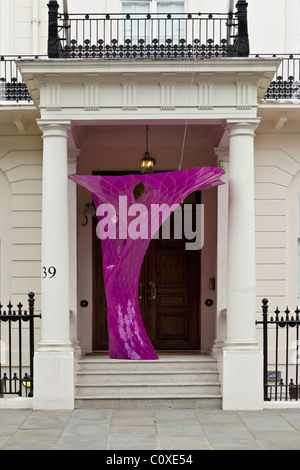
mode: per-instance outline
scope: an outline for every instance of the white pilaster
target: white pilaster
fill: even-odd
[[[217,219],[218,217],[217,230],[217,274],[216,278],[217,284],[217,299],[216,337],[213,349],[213,354],[218,360],[218,362],[222,362],[223,357],[223,347],[226,336],[226,323],[227,301],[227,261],[228,229],[228,176],[229,154],[229,148],[216,148],[215,151],[219,166],[225,170],[225,173],[222,179],[225,183],[217,187],[218,193],[217,198],[218,202]]]
[[[69,213],[69,254],[70,270],[69,268],[70,276],[70,338],[73,344],[74,349],[74,353],[77,357],[81,355],[81,348],[78,339],[78,329],[77,331],[78,322],[77,301],[78,303],[77,293],[78,289],[77,288],[77,187],[70,179],[68,183]],[[76,174],[77,170],[78,150],[68,151],[68,174]]]
[[[229,195],[228,218],[228,259],[227,266],[228,270],[227,299],[227,335],[223,351],[223,409],[261,409],[263,405],[263,358],[256,339],[255,314],[256,310],[255,299],[255,286],[256,282],[255,269],[255,226],[254,191],[254,133],[259,121],[255,120],[251,122],[228,122],[229,138]]]
[[[68,182],[67,138],[69,126],[69,122],[56,123],[39,121],[39,125],[43,133],[43,180],[42,235],[42,294],[41,307],[42,311],[41,332],[41,340],[35,355],[34,394],[34,409],[74,409],[74,370],[73,345],[70,339],[69,254]]]

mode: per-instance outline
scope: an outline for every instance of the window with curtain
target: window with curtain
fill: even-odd
[[[185,22],[181,14],[184,13],[184,2],[157,2],[157,13],[161,14],[164,18],[159,20],[159,32],[158,36],[161,41],[166,41],[167,39],[171,39],[177,43],[181,38],[185,38]],[[173,19],[169,21],[166,21],[165,18],[168,14],[173,15]]]
[[[133,43],[137,43],[139,39],[144,39],[146,43],[155,38],[159,39],[160,43],[166,42],[169,38],[176,42],[180,39],[185,37],[185,22],[181,18],[181,14],[184,13],[184,1],[164,1],[150,0],[130,1],[124,0],[122,3],[122,13],[130,14],[130,20],[126,20],[124,28],[125,34],[125,39],[130,39]],[[158,15],[158,18],[152,22],[146,19],[147,13]],[[168,14],[172,15],[172,19],[167,19]]]
[[[130,20],[124,21],[124,27],[125,39],[129,39],[135,44],[141,39],[148,43],[150,39],[150,23],[146,20],[146,16],[150,11],[150,1],[141,1],[133,2],[123,1],[122,4],[122,13],[130,14]],[[146,14],[145,15],[140,16],[140,14]]]

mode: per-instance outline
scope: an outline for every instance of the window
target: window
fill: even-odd
[[[169,39],[177,43],[180,39],[185,37],[185,22],[182,18],[184,11],[184,1],[163,1],[151,0],[129,1],[124,0],[122,3],[122,13],[130,14],[130,19],[125,21],[124,32],[125,30],[125,39],[130,39],[133,43],[137,43],[141,39],[148,43],[155,39],[159,39],[159,43],[164,43]],[[151,22],[145,18],[148,13],[154,16]],[[167,19],[168,14],[172,15],[172,19]]]
[[[181,14],[184,13],[184,2],[157,2],[157,13],[165,17],[164,18],[159,20],[159,34],[158,34],[160,41],[166,40],[172,38],[173,41],[178,42],[180,39],[185,38],[185,22]],[[165,18],[168,14],[174,15],[172,21],[166,21]]]
[[[140,2],[122,2],[122,13],[130,14],[130,19],[124,21],[125,25],[124,26],[125,40],[128,39],[134,44],[138,43],[139,39],[143,39],[147,44],[150,39],[150,24],[148,20],[147,22],[146,16],[150,11],[150,1],[142,1]]]

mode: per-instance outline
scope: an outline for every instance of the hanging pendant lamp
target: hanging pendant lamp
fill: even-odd
[[[148,124],[146,127],[146,151],[143,158],[140,163],[141,167],[141,173],[144,174],[149,174],[153,173],[155,164],[156,162],[154,158],[152,158],[148,150]]]

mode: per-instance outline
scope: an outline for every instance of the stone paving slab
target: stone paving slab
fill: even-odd
[[[72,411],[41,411],[6,409],[0,409],[0,450],[71,450],[136,451],[195,450],[300,450],[300,409],[268,409],[261,411],[234,411],[191,409],[149,409],[79,409]]]

